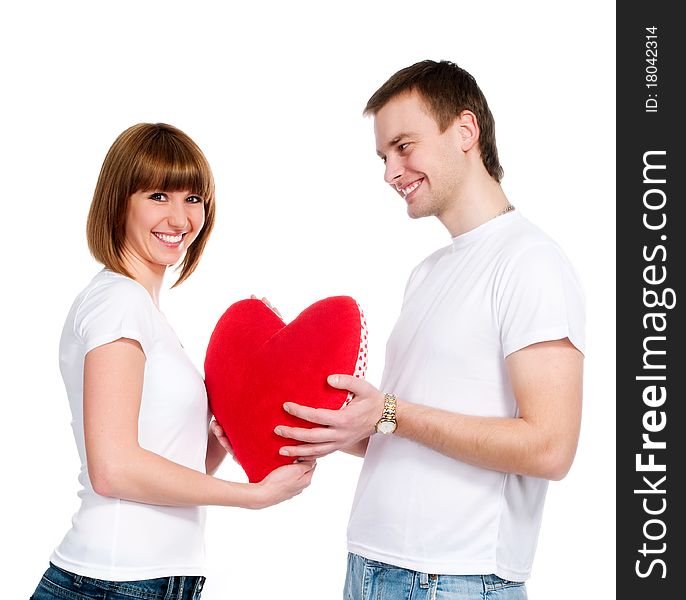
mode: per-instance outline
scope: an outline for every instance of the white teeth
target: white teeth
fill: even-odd
[[[183,239],[183,234],[181,234],[174,236],[161,233],[154,233],[154,235],[163,241],[167,243],[178,243]]]
[[[421,184],[421,180],[414,182],[408,186],[404,188],[401,189],[402,192],[404,196],[408,195],[413,191]]]

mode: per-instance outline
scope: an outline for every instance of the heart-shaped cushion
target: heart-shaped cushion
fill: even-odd
[[[211,410],[232,444],[236,457],[252,483],[260,481],[275,468],[293,462],[293,457],[282,456],[278,452],[283,445],[294,445],[299,442],[275,435],[274,428],[279,425],[311,428],[315,425],[290,415],[283,410],[283,404],[287,401],[318,408],[340,409],[348,402],[349,391],[335,389],[327,384],[327,375],[338,373],[364,377],[367,361],[367,343],[366,322],[357,301],[348,296],[336,296],[321,300],[311,305],[288,325],[271,309],[261,301],[255,299],[243,300],[231,305],[219,320],[209,341],[204,364],[206,385]]]

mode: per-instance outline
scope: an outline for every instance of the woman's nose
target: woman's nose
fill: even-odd
[[[175,201],[177,200],[170,202],[170,210],[167,219],[170,226],[179,229],[185,228],[189,221],[189,219],[186,210],[186,201]]]

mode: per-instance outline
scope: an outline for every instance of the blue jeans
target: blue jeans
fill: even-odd
[[[101,580],[73,574],[58,567],[51,563],[30,600],[96,600],[195,600],[199,600],[205,577],[178,576],[135,581],[117,582]]]
[[[367,559],[349,552],[348,565],[343,600],[527,600],[525,583],[505,580],[493,574],[487,575],[439,575],[422,573]]]

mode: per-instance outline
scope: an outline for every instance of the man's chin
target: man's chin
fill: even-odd
[[[419,207],[408,203],[407,209],[407,213],[410,218],[414,219],[418,219],[423,218],[428,216],[432,216],[431,211],[423,210]]]

